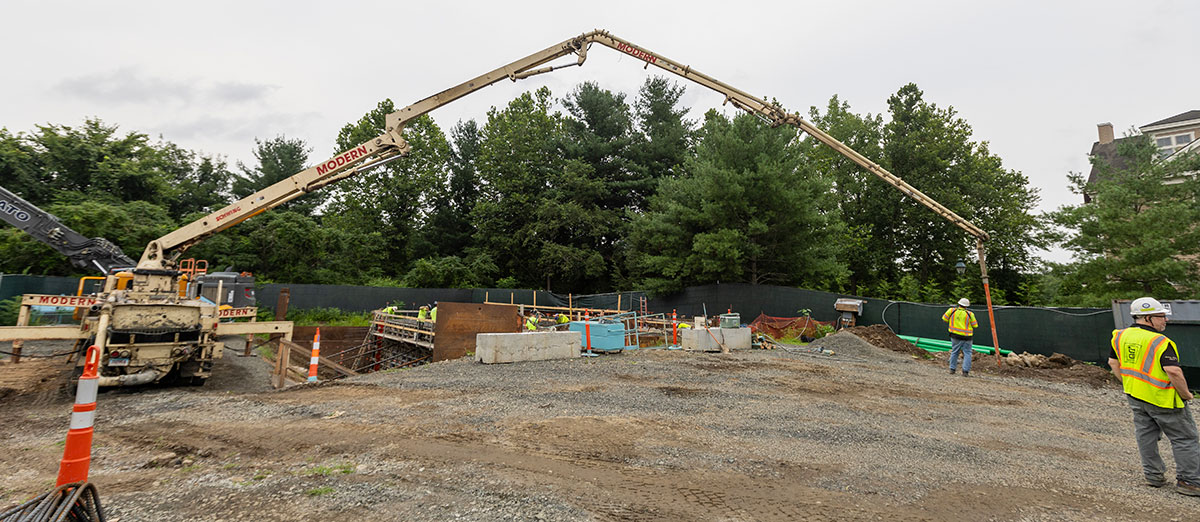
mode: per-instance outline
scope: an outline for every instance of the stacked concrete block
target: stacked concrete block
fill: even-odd
[[[486,364],[573,358],[580,357],[580,334],[576,332],[530,332],[528,333],[490,333],[478,334],[476,338],[475,359]]]

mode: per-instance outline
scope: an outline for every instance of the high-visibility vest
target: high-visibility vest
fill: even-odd
[[[974,314],[965,308],[955,307],[947,310],[942,317],[943,321],[950,323],[949,324],[948,332],[962,336],[969,337],[973,336],[973,330],[978,324]]]
[[[571,321],[570,320],[565,314],[558,314],[557,317],[557,323],[560,324],[565,324]]]
[[[437,312],[437,308],[436,306],[431,309],[430,314],[430,320],[436,322]]]
[[[417,318],[420,320],[423,320],[428,319],[429,310],[423,308],[419,310]]]
[[[529,330],[537,330],[537,321],[533,316],[526,318],[526,328]]]
[[[1119,361],[1124,392],[1133,397],[1163,408],[1182,408],[1184,404],[1178,393],[1171,384],[1170,378],[1161,365],[1161,357],[1165,350],[1170,350],[1178,359],[1178,352],[1174,343],[1164,335],[1136,327],[1131,327],[1126,329],[1114,330],[1111,343]]]

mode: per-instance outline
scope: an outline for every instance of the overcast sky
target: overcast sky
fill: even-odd
[[[254,140],[282,135],[309,143],[313,164],[333,155],[336,131],[389,97],[400,107],[597,27],[758,96],[773,98],[802,114],[836,94],[859,113],[885,113],[887,97],[908,82],[916,82],[931,103],[954,107],[1009,168],[1023,172],[1043,196],[1038,211],[1080,202],[1067,188],[1067,172],[1088,170],[1086,154],[1097,137],[1096,124],[1111,121],[1117,133],[1199,107],[1194,27],[1200,16],[1200,3],[1180,1],[1003,1],[878,1],[502,2],[298,1],[84,2],[6,0],[0,4],[0,48],[4,49],[4,81],[0,81],[0,125],[14,132],[32,132],[38,124],[77,125],[88,117],[168,140],[188,149],[251,163]],[[560,97],[582,80],[633,95],[648,75],[666,73],[613,50],[596,46],[584,65],[514,83],[506,80],[431,113],[445,131],[459,119],[485,120],[488,108],[503,105],[520,93],[546,84]],[[696,119],[723,100],[719,95],[690,84],[684,101]],[[1058,250],[1046,258],[1063,262],[1070,257]]]

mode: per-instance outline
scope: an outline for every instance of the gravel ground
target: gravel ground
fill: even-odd
[[[462,359],[273,392],[266,387],[267,364],[260,359],[225,356],[207,387],[107,392],[100,397],[92,475],[107,509],[122,521],[186,518],[198,520],[290,520],[302,517],[337,517],[343,520],[1010,520],[1015,521],[1200,520],[1200,500],[1142,485],[1129,414],[1119,389],[1007,376],[950,376],[938,363],[878,348],[844,332],[818,341],[835,356],[778,350],[715,354],[649,350],[578,359],[490,366]],[[54,480],[70,399],[45,404],[10,396],[0,406],[0,509],[45,490]]]

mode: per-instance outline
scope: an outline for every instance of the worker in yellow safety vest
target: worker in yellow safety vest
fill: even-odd
[[[438,302],[434,300],[432,309],[430,311],[430,315],[429,317],[431,321],[436,322],[437,320],[437,310]]]
[[[1160,332],[1165,330],[1170,311],[1154,298],[1142,297],[1131,302],[1131,314],[1135,322],[1131,327],[1113,331],[1109,365],[1121,381],[1134,417],[1135,433],[1146,481],[1150,486],[1161,487],[1170,484],[1165,477],[1166,466],[1159,454],[1158,441],[1165,434],[1171,444],[1176,466],[1176,492],[1191,496],[1200,496],[1200,437],[1187,401],[1193,399],[1180,365],[1176,344]]]
[[[565,314],[560,312],[556,317],[556,323],[561,325],[562,324],[566,324],[570,322],[569,317]]]
[[[955,373],[958,360],[958,354],[962,353],[963,361],[962,368],[964,377],[968,377],[971,366],[973,330],[979,325],[974,315],[968,308],[970,303],[968,299],[962,298],[957,302],[958,306],[950,308],[943,314],[942,321],[947,322],[952,346],[950,354],[949,369],[950,375]]]
[[[417,320],[427,320],[429,315],[429,307],[423,304],[419,309],[417,316]]]
[[[535,314],[530,314],[525,321],[525,328],[529,331],[536,331],[538,328],[538,320]]]

